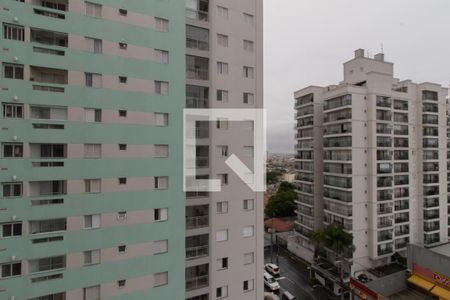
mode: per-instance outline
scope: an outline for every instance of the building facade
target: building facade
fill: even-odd
[[[228,297],[230,299],[263,299],[263,194],[254,192],[225,164],[225,160],[234,153],[251,169],[253,165],[254,146],[253,144],[254,126],[252,122],[238,122],[221,119],[214,122],[201,121],[196,123],[196,178],[201,179],[221,179],[221,192],[186,192],[186,299],[193,300],[219,299]],[[250,109],[263,107],[262,74],[262,0],[233,0],[229,1],[211,0],[188,0],[186,10],[186,107],[194,109]]]
[[[0,202],[0,262],[1,268],[0,299],[184,299],[184,275],[185,253],[184,241],[185,211],[182,177],[182,111],[185,105],[185,50],[181,46],[185,38],[185,4],[178,1],[139,1],[23,0],[1,2],[0,18],[2,25],[0,98],[2,103],[1,134],[2,151],[0,179],[2,187]]]
[[[353,235],[354,251],[348,255],[344,269],[346,278],[355,272],[388,264],[394,252],[405,256],[407,244],[414,243],[429,247],[449,241],[447,189],[447,101],[447,89],[432,83],[414,83],[409,80],[401,81],[393,77],[393,64],[385,61],[383,54],[378,54],[373,58],[364,57],[364,50],[360,49],[355,52],[355,58],[344,64],[344,79],[340,84],[319,88],[311,87],[295,92],[297,113],[301,115],[304,109],[300,104],[305,97],[312,98],[311,103],[323,104],[320,109],[314,109],[318,114],[318,129],[311,135],[315,138],[323,139],[323,143],[314,143],[314,138],[306,143],[301,136],[305,125],[301,122],[297,137],[299,209],[298,216],[297,239],[311,247],[308,236],[309,231],[334,223],[342,224],[342,228]],[[314,185],[314,213],[308,217],[314,221],[311,225],[320,224],[313,228],[306,226],[301,209],[306,205],[302,193],[304,185]],[[313,174],[305,176],[304,154],[308,147],[321,149],[313,153],[323,153],[323,169],[314,168]],[[333,266],[317,267],[319,279],[333,273]],[[320,162],[316,162],[317,167],[321,167]],[[319,178],[318,182],[311,180]]]

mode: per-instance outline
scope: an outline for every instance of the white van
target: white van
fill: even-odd
[[[282,296],[281,300],[297,300],[297,298],[292,295],[292,294],[287,291],[285,291],[282,295]]]
[[[277,291],[281,288],[280,287],[279,283],[275,280],[273,276],[266,272],[264,272],[264,284],[272,291]]]

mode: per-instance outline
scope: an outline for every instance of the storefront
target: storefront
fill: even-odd
[[[412,275],[408,278],[408,282],[428,292],[440,300],[450,300],[450,277],[447,276],[441,273],[435,272],[429,268],[414,262],[412,265]]]

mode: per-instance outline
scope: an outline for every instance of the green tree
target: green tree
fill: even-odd
[[[316,245],[319,249],[325,247],[335,252],[337,256],[343,256],[344,252],[352,248],[353,244],[353,235],[344,231],[341,225],[333,223],[329,225],[323,229],[319,229],[312,232],[310,238]]]
[[[265,209],[265,214],[269,217],[286,217],[295,215],[294,211],[296,206],[295,204],[295,200],[297,196],[293,185],[286,182],[282,182],[276,194],[270,197],[267,205]]]
[[[266,180],[267,184],[276,184],[278,182],[279,178],[282,174],[280,171],[268,171],[266,175]]]

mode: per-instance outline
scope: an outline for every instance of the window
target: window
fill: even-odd
[[[118,288],[122,288],[125,287],[126,283],[126,280],[124,279],[122,280],[118,280],[117,283]]]
[[[85,215],[84,218],[84,228],[87,229],[99,228],[100,226],[101,218],[100,214],[95,214],[93,215]]]
[[[84,147],[84,157],[87,158],[100,158],[101,156],[101,144],[85,144]]]
[[[228,269],[228,258],[226,257],[222,258],[217,259],[218,266],[218,270],[221,270]]]
[[[100,285],[96,285],[96,286],[87,287],[83,289],[83,300],[99,300],[100,298]]]
[[[24,41],[24,27],[22,26],[4,23],[3,22],[4,38],[5,39],[7,39],[20,41]]]
[[[125,211],[120,211],[119,213],[118,211],[117,218],[120,221],[126,220],[127,216],[127,212]]]
[[[244,256],[244,265],[251,264],[255,263],[254,262],[254,253],[252,252],[248,252],[250,253],[245,253]]]
[[[66,256],[64,255],[62,256],[56,256],[30,260],[28,261],[28,265],[29,273],[34,273],[53,270],[62,269],[66,267]]]
[[[252,67],[244,66],[243,69],[243,74],[245,78],[248,78],[253,79],[254,77],[254,68]]]
[[[228,91],[226,90],[217,90],[217,101],[229,102],[228,101]]]
[[[218,174],[219,180],[220,178],[221,184],[222,186],[227,185],[228,185],[228,174]]]
[[[243,93],[243,102],[244,104],[248,104],[253,105],[254,103],[254,94],[250,93]]]
[[[169,116],[169,114],[167,113],[156,113],[154,114],[155,118],[155,122],[156,126],[164,127],[168,126]]]
[[[222,62],[217,62],[217,73],[219,74],[228,75],[228,63]]]
[[[220,157],[228,157],[228,146],[224,145],[219,145],[218,147],[217,145],[218,155]]]
[[[22,196],[22,184],[21,182],[15,183],[4,183],[2,184],[3,188],[3,197],[18,197]]]
[[[217,15],[220,17],[224,17],[222,18],[228,19],[229,15],[228,8],[223,7],[221,6],[217,6]]]
[[[155,273],[154,276],[154,287],[166,285],[168,284],[168,272],[161,272],[159,273]]]
[[[218,118],[216,122],[216,127],[217,129],[226,130],[228,129],[228,120],[223,118]]]
[[[127,77],[125,76],[119,76],[119,83],[124,84],[128,83],[127,82]]]
[[[22,158],[23,156],[23,144],[16,144],[8,143],[4,143],[3,146],[3,157],[6,158]]]
[[[154,151],[154,157],[159,158],[167,158],[169,153],[169,146],[167,145],[155,145]]]
[[[127,249],[126,245],[119,245],[118,248],[118,252],[121,253],[125,253],[126,251],[126,247]]]
[[[166,176],[157,176],[159,177],[154,177],[154,185],[155,189],[160,189],[164,190],[168,188],[168,177]]]
[[[84,179],[85,187],[85,192],[88,193],[99,193],[101,190],[101,179],[86,179],[85,181]]]
[[[123,177],[122,177],[120,178],[119,179],[119,184],[123,185],[127,183],[127,178]]]
[[[217,208],[216,210],[218,214],[221,214],[228,213],[228,203],[227,201],[223,201],[221,202],[217,202],[216,206]]]
[[[30,299],[28,300],[65,300],[66,298],[66,293],[64,292],[60,293],[49,294],[44,296],[42,296]]]
[[[161,95],[168,95],[169,84],[168,82],[160,81],[155,81],[154,83],[155,93]]]
[[[249,25],[253,25],[254,23],[254,16],[250,14],[244,13],[243,12],[244,19],[244,23]]]
[[[8,237],[21,236],[22,234],[22,224],[21,222],[19,223],[5,223],[1,225],[2,231],[1,235],[3,238]]]
[[[228,239],[228,230],[226,229],[224,230],[220,230],[216,232],[216,241],[218,242],[227,241]]]
[[[1,265],[1,278],[6,278],[10,277],[17,276],[21,275],[21,262],[16,262],[18,263],[9,263]]]
[[[119,117],[127,117],[127,111],[125,110],[121,110],[117,111],[119,112]]]
[[[84,265],[100,264],[100,249],[96,249],[98,250],[94,250],[86,251],[84,253]]]
[[[127,10],[125,9],[120,9],[118,10],[120,15],[123,16],[127,16]]]
[[[102,76],[101,74],[93,73],[85,73],[85,85],[88,87],[101,88],[102,86]]]
[[[67,107],[55,106],[39,106],[31,105],[30,108],[30,118],[34,119],[55,120],[67,120]]]
[[[166,32],[170,31],[169,30],[169,20],[161,18],[155,17],[155,27],[157,31]]]
[[[224,47],[228,47],[228,36],[226,35],[221,34],[217,34],[218,44],[219,45]]]
[[[102,113],[101,109],[87,108],[85,108],[85,121],[89,123],[97,122],[101,122],[101,117]]]
[[[157,62],[164,64],[168,64],[169,62],[169,52],[164,50],[155,49],[154,51],[155,55],[155,58]]]
[[[216,297],[217,299],[222,298],[224,298],[228,296],[228,286],[224,286],[216,288]]]
[[[127,43],[121,42],[119,42],[119,48],[122,50],[127,50],[127,45],[128,47]]]
[[[23,65],[15,64],[3,63],[3,67],[4,75],[5,78],[16,79],[24,79],[24,67]]]
[[[167,221],[168,217],[168,209],[166,208],[157,208],[159,209],[154,209],[154,221],[159,221],[157,222],[163,221]]]
[[[254,226],[247,226],[243,228],[243,237],[252,237],[254,234]]]
[[[100,39],[86,37],[85,39],[86,41],[86,50],[91,53],[101,54],[102,52],[102,40]]]
[[[3,103],[3,117],[6,118],[23,118],[23,104]]]
[[[245,40],[243,42],[243,47],[245,51],[252,52],[254,51],[254,43],[253,41]]]
[[[254,289],[254,280],[252,279],[244,281],[243,282],[243,291],[245,292],[250,291]]]
[[[67,224],[66,219],[62,218],[63,219],[52,219],[46,220],[30,221],[29,224],[29,232],[32,234],[45,233],[50,232],[65,231],[67,227]]]
[[[243,209],[246,210],[253,210],[254,208],[254,199],[246,199],[244,200],[243,201]]]
[[[89,2],[85,2],[86,6],[86,15],[88,16],[97,17],[101,17],[102,15],[102,5],[94,3]]]
[[[168,251],[168,240],[159,240],[161,241],[156,241],[153,243],[154,249],[154,254],[160,254],[167,253]]]
[[[126,151],[127,149],[127,144],[119,144],[119,150],[122,151]]]

